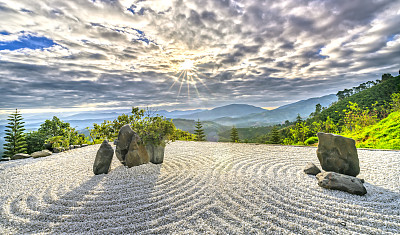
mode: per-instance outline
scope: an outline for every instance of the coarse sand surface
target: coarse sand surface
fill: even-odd
[[[43,158],[18,160],[0,163],[0,234],[177,234],[207,233],[212,234],[375,234],[400,234],[400,151],[388,151],[358,150],[361,172],[358,177],[365,179],[366,195],[358,196],[335,190],[328,190],[318,186],[315,177],[304,174],[303,169],[307,162],[313,162],[320,168],[314,147],[302,147],[204,142],[177,142],[166,145],[164,164],[147,164],[130,168],[123,167],[114,155],[110,174],[93,175],[93,164],[99,145],[76,149]]]

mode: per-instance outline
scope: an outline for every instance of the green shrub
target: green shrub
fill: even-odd
[[[308,138],[305,142],[304,141],[305,145],[314,145],[312,144],[318,143],[318,137],[312,137]]]

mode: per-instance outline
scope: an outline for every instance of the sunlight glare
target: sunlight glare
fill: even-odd
[[[181,64],[180,70],[192,70],[194,65],[194,64],[193,60],[187,59]]]

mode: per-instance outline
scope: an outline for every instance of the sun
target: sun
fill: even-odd
[[[176,67],[178,71],[177,72],[174,77],[174,82],[171,86],[169,90],[176,84],[179,83],[178,98],[180,94],[183,86],[186,82],[187,88],[187,95],[190,100],[190,87],[191,85],[194,89],[198,97],[200,98],[200,95],[197,87],[197,83],[199,82],[209,90],[208,88],[202,80],[203,79],[199,76],[203,74],[199,71],[198,71],[195,65],[195,61],[191,59],[185,59],[181,64]]]
[[[181,64],[180,69],[181,70],[193,70],[194,68],[194,61],[190,59],[187,59]]]

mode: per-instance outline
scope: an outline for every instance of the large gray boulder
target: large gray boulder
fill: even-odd
[[[315,175],[318,180],[318,185],[324,188],[344,191],[352,194],[361,195],[365,195],[367,192],[361,180],[355,177],[337,173],[335,172],[325,172]]]
[[[310,162],[309,162],[304,169],[304,172],[307,174],[312,175],[316,175],[322,171],[314,164]]]
[[[114,143],[116,146],[116,154],[117,158],[121,161],[121,163],[129,167],[136,166],[147,163],[151,160],[150,159],[146,149],[143,145],[141,139],[138,134],[133,131],[129,125],[125,125],[119,130],[118,139]]]
[[[128,152],[130,144],[135,133],[128,124],[126,125],[124,125],[120,130],[118,135],[118,139],[114,141],[114,143],[116,146],[116,155],[118,159],[122,164],[126,165],[125,163],[125,159],[126,155]]]
[[[99,149],[97,152],[95,160],[93,167],[93,171],[95,175],[102,174],[106,174],[109,172],[111,164],[114,151],[112,147],[108,142],[107,140],[104,140]]]
[[[46,156],[52,155],[52,152],[46,149],[47,150],[38,151],[31,154],[32,157],[35,158],[48,157]]]
[[[18,153],[14,155],[9,159],[13,160],[22,159],[30,158],[31,156],[31,155],[24,153]]]
[[[140,138],[135,132],[134,134],[127,153],[125,159],[126,166],[130,167],[137,166],[143,164],[149,163],[150,159],[145,147],[144,146],[141,142]]]
[[[352,176],[356,176],[360,173],[359,161],[356,147],[355,146],[355,140],[341,136],[328,133],[321,133],[321,132],[317,134],[319,140],[318,145],[317,152],[317,156],[321,165],[322,169],[326,171],[331,171]]]

